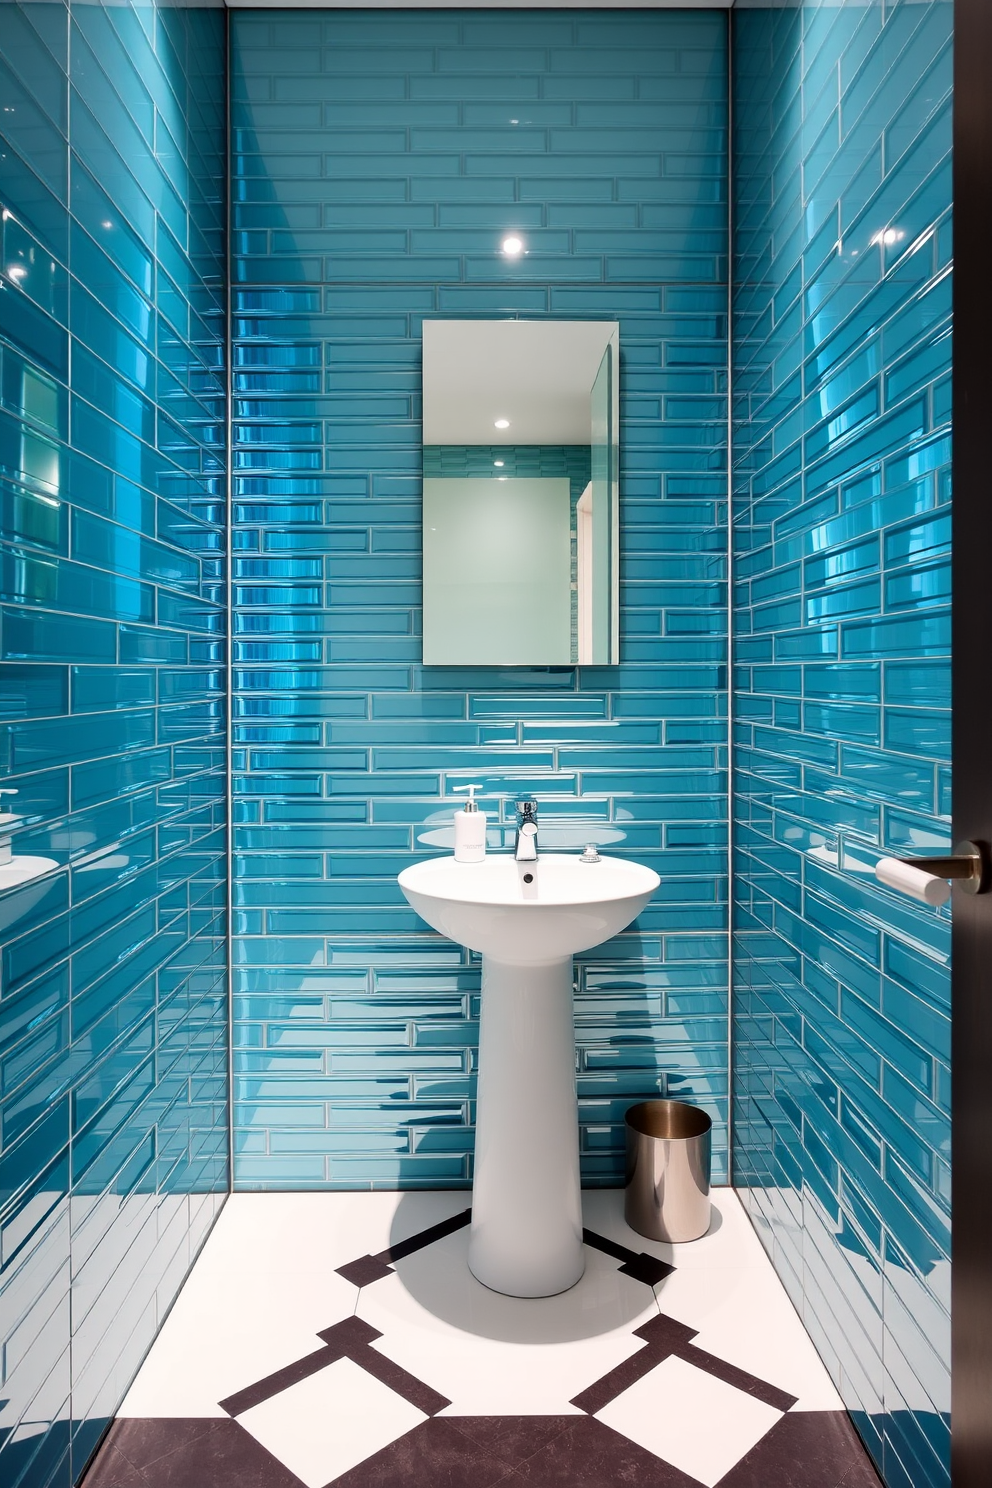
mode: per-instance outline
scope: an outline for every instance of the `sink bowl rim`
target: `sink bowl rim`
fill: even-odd
[[[456,865],[469,873],[492,862],[503,862],[516,865],[516,859],[509,853],[492,853],[478,863],[458,863],[452,854],[423,859],[404,868],[397,877],[397,882],[405,894],[407,890],[427,898],[459,905],[546,911],[550,909],[579,910],[654,894],[662,882],[659,874],[642,863],[610,855],[601,855],[601,865],[613,865],[643,879],[639,884],[631,884],[624,892],[606,893],[598,899],[518,899],[496,900],[479,897],[467,898],[431,885],[428,876],[427,881],[411,882],[409,876],[426,866],[435,864]],[[578,855],[559,853],[542,853],[536,862],[570,863],[593,876],[600,865],[581,864]],[[526,870],[529,864],[523,863],[517,866]]]

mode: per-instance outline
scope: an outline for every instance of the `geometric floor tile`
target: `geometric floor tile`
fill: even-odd
[[[301,1480],[306,1488],[321,1488],[428,1419],[424,1414],[348,1358],[343,1358],[237,1416],[238,1423]]]
[[[497,1488],[653,1488],[701,1488],[698,1483],[590,1418],[517,1418],[517,1429],[501,1444],[475,1445],[475,1430],[480,1418],[435,1418],[335,1483],[333,1488]]]
[[[186,1420],[171,1417],[154,1420],[129,1419],[115,1421],[84,1480],[87,1488],[300,1488],[300,1480],[267,1452],[233,1420],[194,1419]]]
[[[448,1418],[438,1416],[428,1420],[334,1481],[334,1488],[523,1488],[699,1488],[700,1482],[590,1417]],[[116,1423],[85,1480],[84,1488],[300,1488],[300,1481],[233,1420],[134,1420]],[[720,1483],[718,1488],[881,1488],[845,1412],[788,1413]]]
[[[660,1363],[595,1414],[597,1419],[711,1488],[781,1419],[782,1412],[674,1355]]]
[[[846,1412],[821,1411],[805,1412],[789,1411],[722,1481],[722,1488],[813,1488],[881,1488],[878,1476]]]
[[[469,1217],[465,1193],[235,1195],[229,1200],[86,1477],[85,1488],[449,1488],[853,1488],[878,1488],[877,1479],[828,1376],[732,1190],[716,1189],[710,1230],[700,1240],[679,1246],[645,1240],[626,1227],[622,1192],[599,1190],[582,1195],[586,1272],[573,1289],[553,1298],[517,1299],[494,1293],[476,1281],[466,1266]]]
[[[590,1247],[585,1274],[570,1292],[539,1299],[508,1298],[488,1290],[473,1277],[467,1268],[467,1231],[463,1229],[425,1250],[397,1262],[394,1273],[361,1290],[357,1314],[382,1334],[375,1349],[429,1384],[450,1402],[442,1411],[445,1416],[577,1414],[580,1408],[569,1403],[581,1390],[641,1348],[632,1331],[658,1314],[651,1288],[619,1272],[616,1260]]]

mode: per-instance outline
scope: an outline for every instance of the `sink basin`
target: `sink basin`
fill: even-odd
[[[661,881],[656,873],[642,865],[607,856],[595,864],[582,863],[577,856],[542,854],[536,862],[518,862],[509,855],[491,855],[479,863],[464,864],[448,857],[422,861],[402,871],[398,883],[412,906],[432,927],[453,940],[510,965],[531,965],[559,960],[603,942],[627,926],[646,905]]]
[[[543,854],[535,861],[519,862],[504,853],[467,865],[448,857],[419,862],[399,874],[399,886],[414,909],[434,929],[483,955],[472,1217],[468,1267],[490,1289],[518,1297],[549,1296],[567,1289],[581,1278],[584,1268],[581,1219],[571,956],[613,937],[637,917],[661,882],[656,872],[641,865],[610,857],[589,864],[565,855]]]

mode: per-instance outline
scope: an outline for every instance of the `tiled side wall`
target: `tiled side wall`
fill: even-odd
[[[952,5],[946,0],[917,3],[807,3],[735,10],[736,323],[735,332],[736,821],[735,1173],[778,1268],[891,1488],[937,1488],[948,1480],[949,1348],[949,917],[880,888],[872,874],[877,856],[947,849],[949,826],[950,91]]]
[[[622,1112],[633,1098],[665,1091],[699,1100],[718,1118],[716,1176],[725,1177],[727,1048],[725,715],[726,17],[720,13],[234,13],[236,498],[237,1182],[241,1188],[465,1185],[470,1179],[479,964],[429,931],[404,903],[394,877],[414,857],[448,850],[452,783],[483,781],[494,848],[504,841],[498,796],[538,798],[545,847],[598,841],[656,866],[664,885],[637,928],[580,961],[576,1002],[585,1182],[615,1184],[620,1176]],[[622,354],[623,665],[601,670],[424,669],[420,663],[420,331],[424,317],[516,316],[619,319]],[[507,227],[525,236],[529,254],[511,264],[497,250]]]
[[[56,3],[0,4],[0,379],[0,486],[2,557],[0,784],[19,793],[2,801],[19,815],[14,853],[47,855],[57,865],[28,887],[0,893],[0,1290],[0,1480],[6,1488],[66,1486],[78,1476],[151,1340],[221,1202],[227,1184],[224,996],[222,482],[223,15],[220,11]]]

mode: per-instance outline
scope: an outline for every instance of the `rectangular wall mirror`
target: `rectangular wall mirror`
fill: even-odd
[[[619,327],[609,322],[426,320],[423,329],[423,662],[428,665],[536,666],[615,663],[618,655]]]

